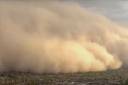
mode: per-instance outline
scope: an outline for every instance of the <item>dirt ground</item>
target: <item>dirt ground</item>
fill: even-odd
[[[61,74],[37,74],[29,73],[13,72],[8,72],[0,73],[0,85],[128,85],[128,84],[125,83],[128,82],[128,76],[127,72],[128,74],[128,69],[126,68],[120,68],[122,69],[114,70],[109,70],[105,72],[95,72],[79,73],[74,73],[70,74],[72,73],[65,74],[59,73]]]

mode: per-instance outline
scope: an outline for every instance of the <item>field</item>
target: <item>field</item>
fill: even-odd
[[[68,74],[70,73],[66,74],[40,74],[26,73],[14,72],[10,72],[0,73],[0,85],[128,85],[128,76],[127,72],[128,74],[128,69],[126,68],[120,68],[122,69],[115,70],[111,70],[104,72],[92,72],[82,73]]]

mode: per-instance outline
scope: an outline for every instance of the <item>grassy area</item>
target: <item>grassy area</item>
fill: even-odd
[[[10,72],[0,73],[0,85],[128,85],[128,76],[127,72],[128,74],[128,69],[126,68],[120,68],[122,69],[115,70],[111,70],[104,72],[95,72],[79,73],[75,73],[69,74],[71,73],[65,74],[38,74],[26,73],[14,72]]]

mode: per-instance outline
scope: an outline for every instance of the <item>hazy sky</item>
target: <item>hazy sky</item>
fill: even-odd
[[[123,23],[128,23],[128,0],[59,0],[62,1],[68,1],[66,2],[71,1],[75,2],[73,1],[75,1],[79,3],[87,8],[97,12],[101,13],[110,18],[116,21],[125,22]],[[44,1],[42,0],[27,0],[29,1]],[[19,0],[5,0],[8,1],[14,1],[14,2]],[[45,0],[48,1],[55,1],[53,0]],[[1,1],[6,1],[4,0],[0,0]],[[25,1],[26,1],[26,0],[22,0]]]
[[[128,0],[73,0],[79,2],[80,3],[84,6],[92,10],[94,10],[100,12],[114,20],[124,22],[128,22]]]

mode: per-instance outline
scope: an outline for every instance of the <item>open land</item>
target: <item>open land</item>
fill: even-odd
[[[65,73],[53,74],[47,74],[49,73],[41,74],[37,74],[26,72],[25,73],[21,72],[1,72],[0,75],[0,85],[128,85],[128,68],[121,68],[117,70],[110,70],[103,72],[94,72],[78,73],[69,73],[63,74]]]

